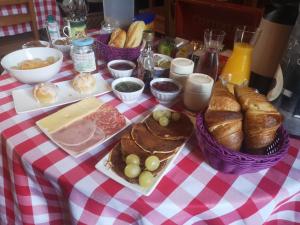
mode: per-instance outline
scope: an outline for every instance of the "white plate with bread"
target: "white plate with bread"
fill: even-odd
[[[12,94],[16,112],[19,113],[23,113],[30,112],[38,110],[45,109],[66,104],[78,101],[85,98],[92,96],[96,96],[107,93],[111,91],[111,87],[102,77],[99,73],[91,74],[87,80],[85,75],[79,77],[78,74],[73,80],[60,82],[56,83],[51,83],[39,84],[34,87],[23,89],[17,89],[11,92]]]

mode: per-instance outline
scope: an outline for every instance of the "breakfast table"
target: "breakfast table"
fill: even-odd
[[[61,27],[63,24],[63,20],[60,13],[59,9],[55,0],[34,0],[34,9],[35,7],[37,25],[38,29],[40,29],[45,28],[45,24],[47,20],[47,16],[49,15],[53,15],[56,20]],[[20,34],[25,32],[29,32],[31,31],[31,27],[29,23],[24,23],[24,24],[2,27],[0,27],[0,37],[13,35]],[[27,10],[26,5],[19,4],[21,5],[16,5],[6,6],[0,7],[0,16],[15,15],[27,13]]]
[[[163,178],[150,196],[144,196],[129,189],[111,179],[95,169],[95,165],[106,155],[118,140],[119,135],[107,142],[97,147],[78,158],[74,158],[63,151],[44,135],[34,122],[56,111],[61,107],[42,110],[27,113],[17,114],[15,110],[11,91],[17,88],[25,88],[30,86],[19,82],[5,72],[0,77],[0,132],[1,136],[0,179],[0,224],[146,224],[264,224],[268,225],[283,224],[297,224],[300,220],[300,141],[290,137],[290,146],[287,154],[281,161],[271,168],[254,173],[239,175],[226,174],[216,171],[206,162],[196,139],[193,135],[180,153],[172,167]],[[114,107],[134,123],[141,121],[158,104],[152,95],[144,93],[137,103],[128,105],[123,103],[112,92],[96,97]],[[60,71],[52,81],[56,82],[72,79],[75,73],[71,59],[65,59]],[[98,72],[107,82],[111,82],[112,78],[107,69],[105,62],[98,60]],[[184,109],[180,102],[173,105],[173,109]]]

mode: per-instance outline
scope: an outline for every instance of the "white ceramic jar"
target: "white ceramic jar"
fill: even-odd
[[[211,91],[214,83],[214,80],[209,76],[204,74],[198,73],[193,73],[189,75],[185,85],[184,95],[184,99],[183,97],[185,107],[189,110],[197,112],[203,111],[207,105],[211,95]]]
[[[192,60],[185,58],[176,58],[171,61],[170,69],[170,73],[169,77],[177,81],[184,87],[189,74],[193,73],[194,67],[194,63]]]

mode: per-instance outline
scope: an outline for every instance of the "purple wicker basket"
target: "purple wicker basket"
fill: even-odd
[[[257,172],[257,171],[271,167],[274,165],[284,157],[288,150],[289,144],[289,140],[288,135],[286,131],[282,126],[278,129],[276,137],[274,141],[271,145],[267,147],[266,151],[266,155],[252,155],[237,151],[233,151],[219,144],[210,134],[205,126],[203,118],[203,114],[198,114],[196,121],[196,134],[199,148],[201,149],[206,159],[211,166],[216,169],[220,171],[225,173],[240,174]]]
[[[118,48],[109,46],[108,43],[110,38],[110,34],[102,34],[96,36],[95,39],[96,55],[97,53],[98,58],[103,59],[107,62],[117,59],[123,59],[133,61],[137,60],[140,54],[140,47],[134,48]]]

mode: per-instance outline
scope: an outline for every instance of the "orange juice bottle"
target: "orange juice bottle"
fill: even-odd
[[[250,78],[250,68],[251,64],[253,47],[251,44],[239,42],[235,42],[233,52],[232,54],[226,63],[222,71],[221,76],[223,77],[227,77],[229,83],[240,85],[247,85]]]

